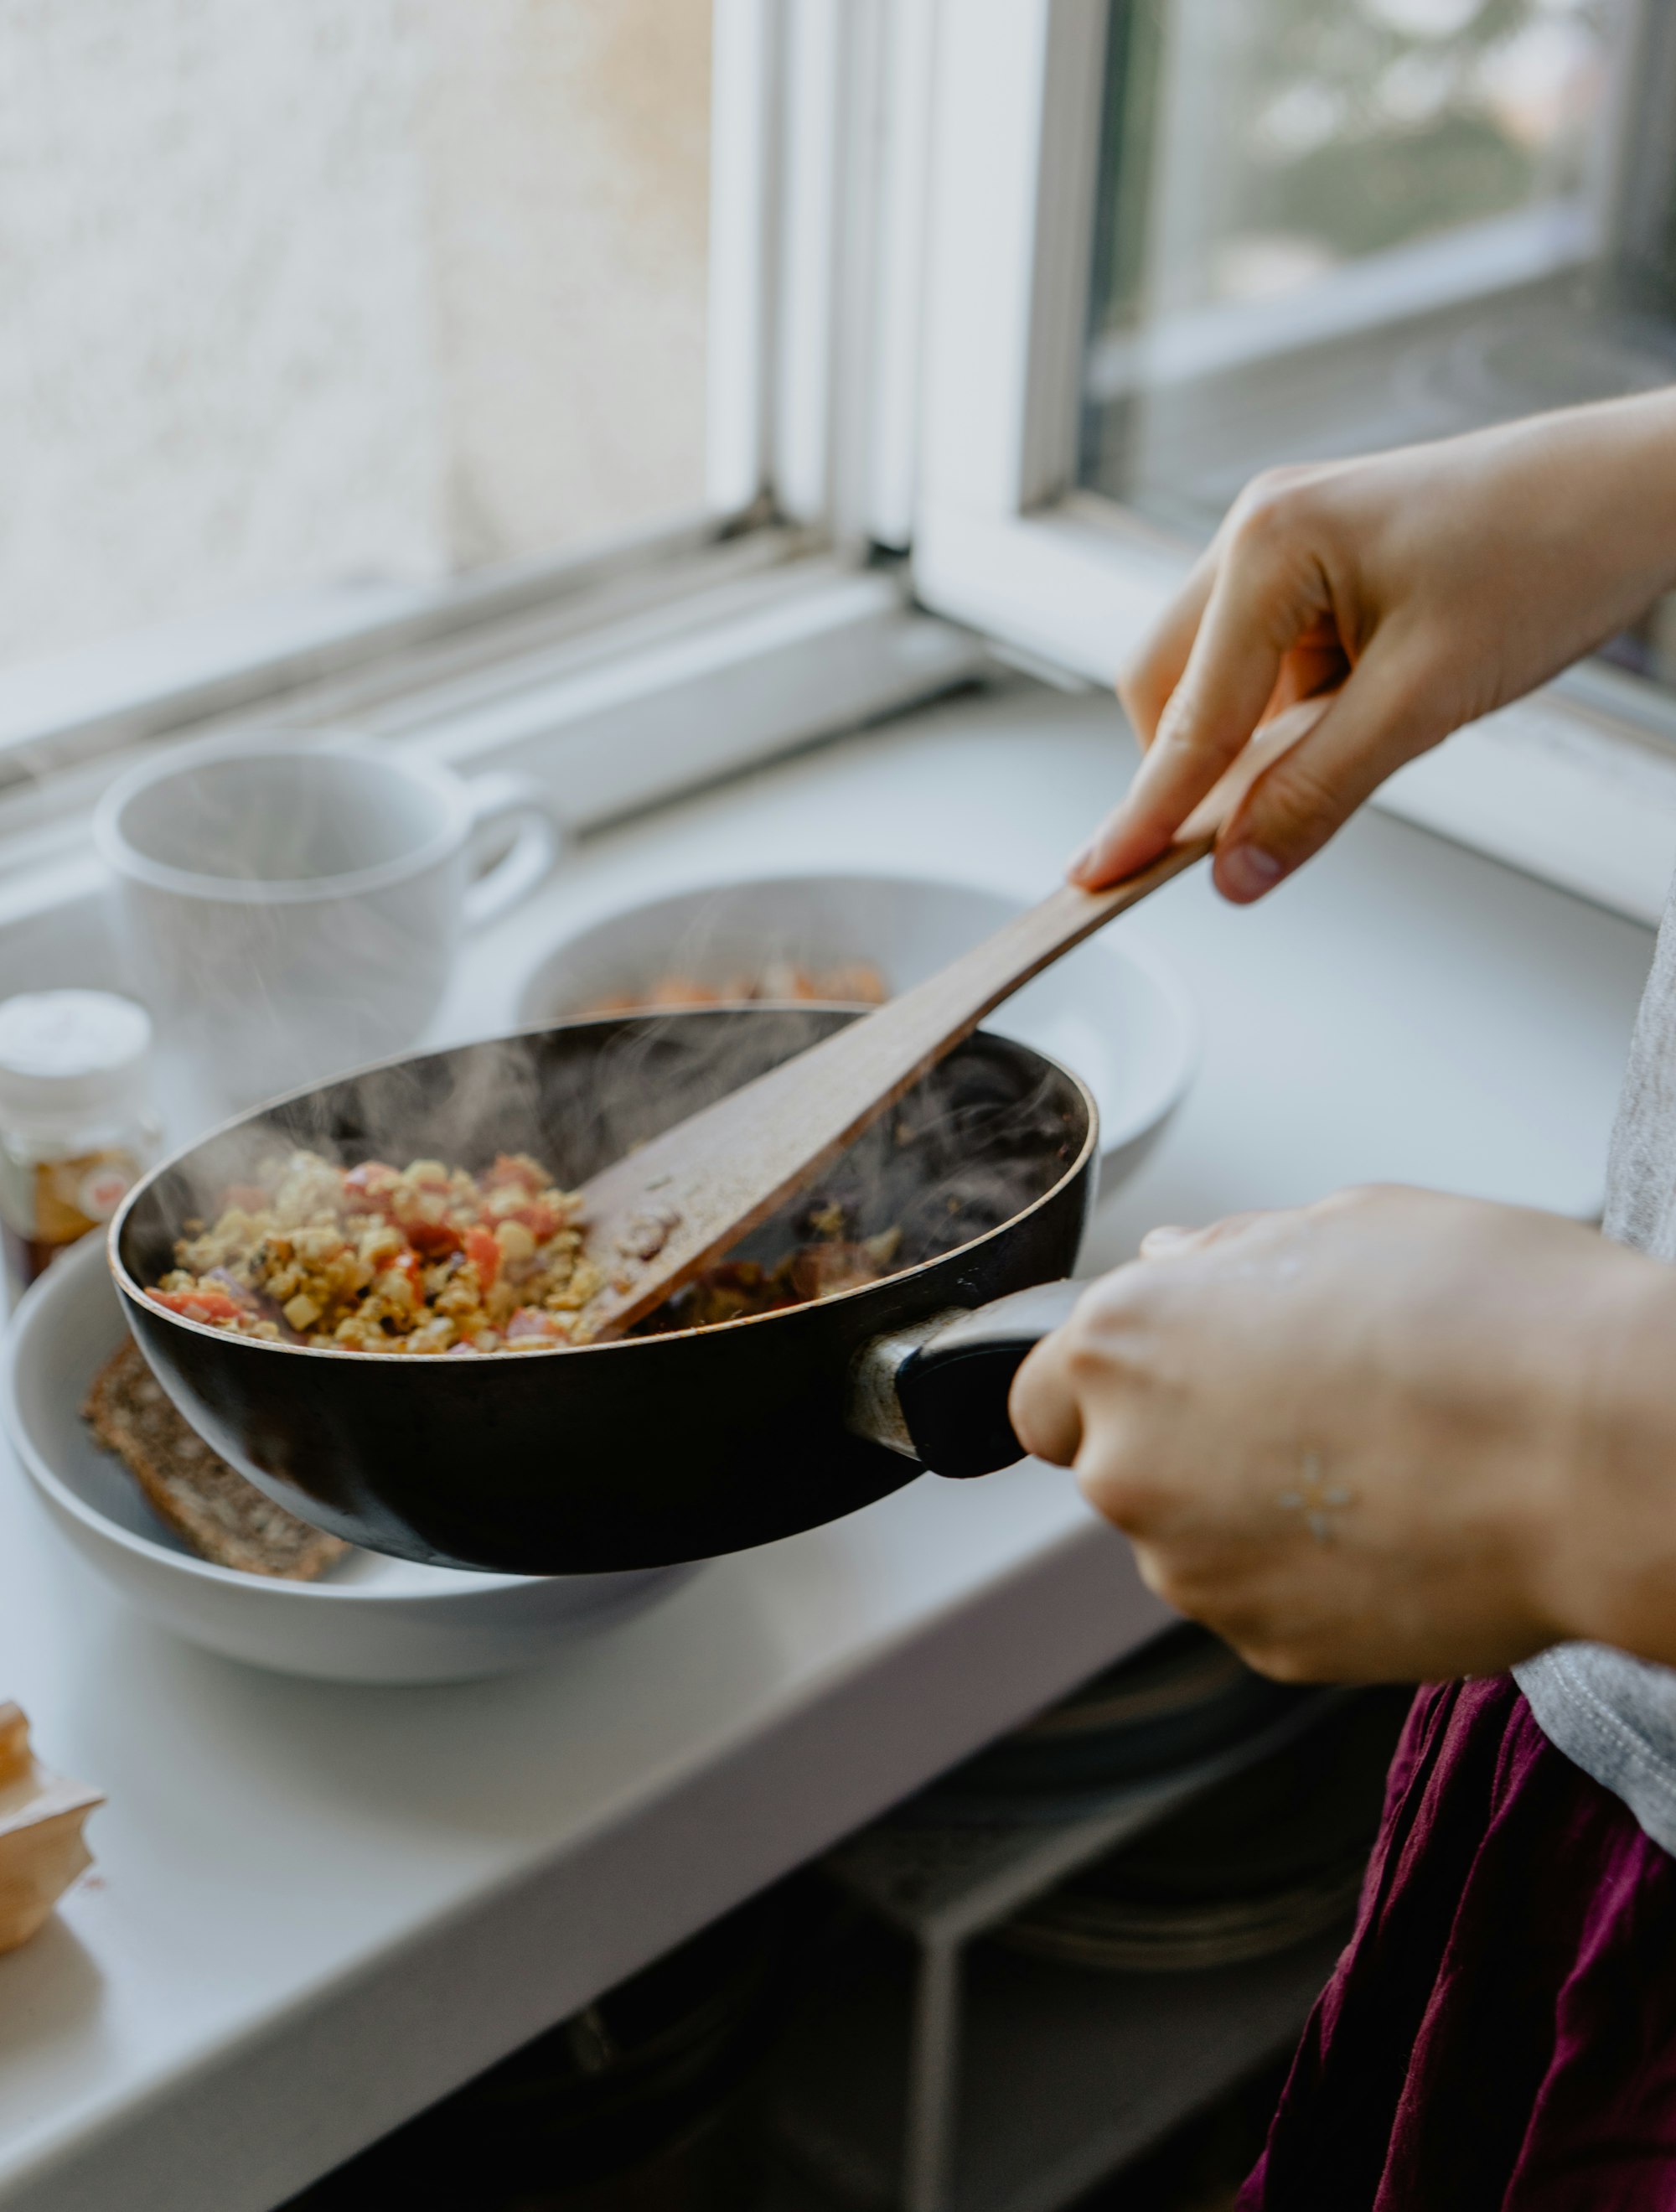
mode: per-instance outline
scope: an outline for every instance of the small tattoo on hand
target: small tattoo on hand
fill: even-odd
[[[1303,1455],[1301,1480],[1296,1487],[1282,1492],[1276,1503],[1283,1511],[1301,1515],[1305,1527],[1319,1544],[1333,1542],[1337,1534],[1334,1515],[1355,1503],[1354,1493],[1341,1483],[1328,1483],[1324,1478],[1321,1454],[1309,1450]]]

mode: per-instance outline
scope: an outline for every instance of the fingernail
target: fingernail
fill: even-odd
[[[1078,849],[1066,864],[1066,875],[1072,879],[1078,879],[1091,861],[1097,848],[1097,841],[1090,841]]]
[[[1238,903],[1255,900],[1272,887],[1286,872],[1284,865],[1278,858],[1258,846],[1239,844],[1218,855],[1217,868],[1218,885],[1224,895]]]

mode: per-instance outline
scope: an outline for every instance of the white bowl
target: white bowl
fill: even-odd
[[[689,890],[612,913],[556,945],[527,977],[519,1000],[518,1022],[531,1026],[645,991],[661,976],[677,972],[713,989],[778,960],[815,970],[858,960],[873,964],[893,992],[920,981],[1023,909],[1025,902],[981,885],[928,878],[850,873],[741,879]],[[1078,947],[997,1010],[984,1026],[1035,1048],[1083,1077],[1100,1109],[1102,1190],[1108,1190],[1139,1167],[1186,1093],[1198,1060],[1198,1026],[1192,999],[1169,964],[1131,939],[1108,934]]]
[[[121,1463],[95,1443],[80,1415],[92,1379],[126,1333],[101,1237],[94,1236],[56,1262],[21,1302],[0,1354],[0,1407],[18,1458],[58,1528],[92,1567],[155,1620],[191,1641],[237,1659],[288,1674],[363,1683],[435,1683],[495,1674],[539,1661],[604,1621],[617,1620],[669,1592],[697,1570],[685,1566],[588,1576],[537,1578],[452,1571],[353,1551],[315,1583],[293,1583],[246,1574],[200,1560],[154,1515]]]

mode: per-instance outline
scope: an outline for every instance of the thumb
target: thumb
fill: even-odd
[[[1213,872],[1218,890],[1236,904],[1258,899],[1321,848],[1353,811],[1397,769],[1442,740],[1452,725],[1436,708],[1424,679],[1418,679],[1405,656],[1370,649],[1306,734],[1264,769],[1244,792],[1218,842]]]

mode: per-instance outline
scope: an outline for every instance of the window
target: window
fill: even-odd
[[[925,337],[926,386],[915,564],[926,600],[1090,675],[1108,678],[1246,478],[1266,465],[1435,436],[1545,407],[1664,385],[1675,376],[1676,14],[1655,0],[973,0],[941,9]],[[1676,616],[1667,602],[1588,670],[1471,732],[1393,780],[1383,803],[1638,915],[1657,912],[1676,853]]]
[[[1657,387],[1676,374],[1676,296],[1662,246],[1665,182],[1655,164],[1618,161],[1620,149],[1646,141],[1673,82],[1652,40],[1608,0],[1114,0],[1108,28],[1080,471],[1084,482],[1190,539],[1205,536],[1249,475],[1264,466],[1447,434],[1548,407]],[[1676,611],[1662,605],[1606,651],[1607,659],[1668,684],[1676,675]]]
[[[91,0],[85,9],[14,8],[0,26],[14,129],[0,157],[7,252],[0,283],[0,952],[74,981],[98,932],[88,805],[136,747],[183,733],[343,725],[473,768],[513,767],[549,778],[577,829],[968,680],[984,661],[980,640],[914,607],[901,569],[871,559],[870,535],[905,542],[911,511],[926,93],[934,0],[378,0],[349,12],[312,0]]]
[[[705,371],[711,35],[709,0],[35,0],[0,14],[0,73],[7,87],[0,329],[0,665],[155,623],[358,579],[429,581],[700,509],[705,501]]]
[[[16,125],[0,158],[9,247],[0,292],[0,878],[80,837],[87,797],[128,746],[229,715],[349,719],[451,757],[560,773],[580,823],[966,677],[988,646],[1107,681],[1245,476],[1272,459],[1356,449],[1676,374],[1676,15],[1660,0],[374,0],[347,15],[319,0],[91,0],[11,9],[0,33]],[[1637,915],[1657,911],[1676,854],[1676,617],[1663,607],[1603,660],[1401,772],[1381,802]]]
[[[1665,381],[1676,352],[1600,301],[1612,228],[1607,137],[1614,51],[1600,0],[1115,0],[1108,30],[1084,403],[1082,480],[1188,537],[1206,535],[1250,473],[1272,463],[1412,441],[1552,404]]]

